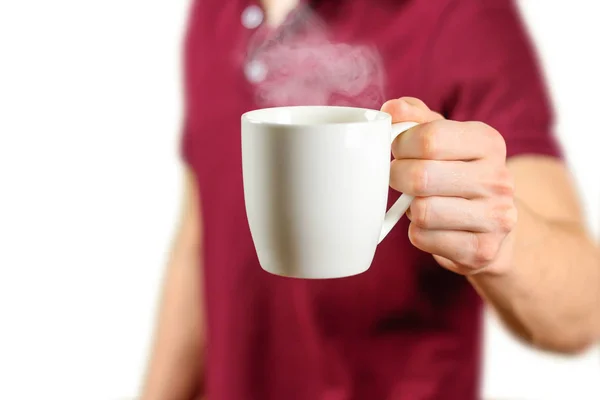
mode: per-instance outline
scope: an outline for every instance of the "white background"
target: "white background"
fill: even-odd
[[[152,1],[132,0],[0,0],[0,399],[116,400],[134,398],[143,372],[166,250],[173,232],[181,185],[179,164],[176,151],[181,110],[179,64],[179,45],[187,7],[187,0]],[[522,0],[523,9],[541,54],[559,114],[558,129],[579,186],[593,232],[598,235],[600,218],[600,159],[596,137],[600,87],[598,2],[589,0]],[[600,359],[597,350],[574,360],[538,354],[516,344],[491,317],[487,319],[484,394],[490,398],[519,399],[599,399]]]

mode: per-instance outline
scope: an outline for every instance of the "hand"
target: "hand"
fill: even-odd
[[[415,247],[432,254],[442,267],[463,275],[472,275],[483,271],[497,273],[505,272],[511,264],[513,242],[511,234],[516,226],[517,212],[514,202],[512,177],[506,166],[506,145],[501,135],[491,127],[480,122],[459,122],[446,120],[440,115],[432,111],[420,100],[413,98],[403,98],[396,100],[390,100],[383,105],[382,110],[392,115],[393,122],[415,121],[422,124],[399,136],[392,145],[394,160],[391,165],[390,187],[416,197],[406,214],[410,220],[409,237]]]

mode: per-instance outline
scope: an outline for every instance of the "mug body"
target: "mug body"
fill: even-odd
[[[242,154],[244,194],[247,217],[252,237],[260,264],[264,270],[277,275],[300,278],[337,278],[358,274],[367,270],[373,259],[386,210],[390,168],[390,138],[391,116],[379,111],[347,107],[311,106],[281,107],[251,111],[242,115]]]

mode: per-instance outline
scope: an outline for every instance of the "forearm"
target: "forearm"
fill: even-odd
[[[142,396],[142,400],[193,400],[200,390],[203,361],[202,325],[200,319],[198,292],[198,281],[189,265],[173,263],[168,269],[163,291],[164,292],[155,335],[155,339]]]
[[[519,219],[516,230],[506,239],[514,242],[511,265],[504,274],[481,274],[469,278],[478,291],[494,308],[513,331],[536,347],[559,352],[577,352],[585,348],[600,336],[600,252],[577,224],[548,221],[518,201]]]
[[[165,277],[153,348],[141,400],[192,400],[202,393],[202,383],[205,339],[204,328],[203,283],[202,269],[200,268],[202,235],[201,217],[198,207],[198,191],[195,185],[193,176],[189,171],[186,175],[186,189],[180,227],[172,250]]]

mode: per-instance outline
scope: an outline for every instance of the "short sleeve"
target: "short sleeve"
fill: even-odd
[[[561,153],[557,140],[553,133],[553,111],[534,49],[515,4],[510,0],[483,1],[479,0],[459,0],[449,4],[433,42],[431,63],[436,71],[430,71],[431,81],[437,91],[442,90],[442,112],[448,118],[461,121],[472,120],[485,122],[499,131],[505,137],[508,157],[524,154],[542,155],[560,157]]]
[[[204,63],[204,59],[199,53],[197,39],[199,26],[200,28],[199,18],[201,14],[201,2],[194,0],[190,2],[184,34],[181,49],[180,64],[182,79],[181,83],[183,91],[182,102],[183,107],[182,112],[182,120],[180,130],[180,137],[178,149],[180,158],[185,165],[192,166],[197,157],[196,153],[197,149],[198,133],[196,128],[197,122],[197,97],[194,90],[195,75]]]

